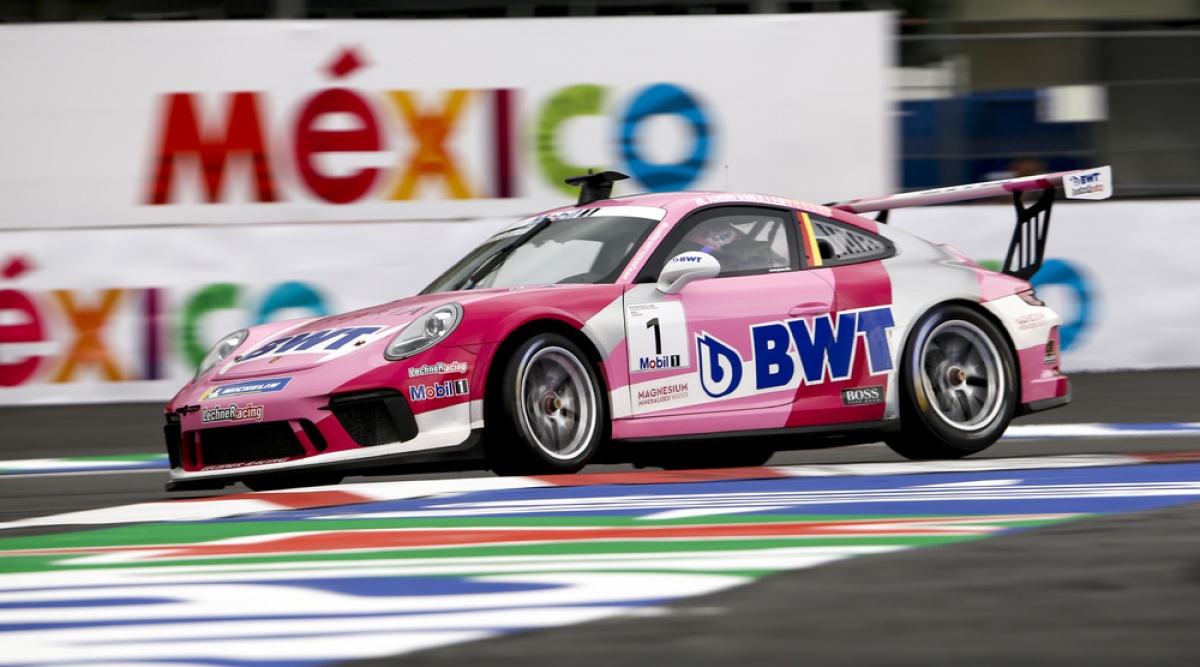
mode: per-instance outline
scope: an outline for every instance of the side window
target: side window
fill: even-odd
[[[836,266],[886,258],[895,255],[895,247],[889,240],[850,225],[812,214],[802,214],[807,224],[811,226],[815,247],[811,251],[810,266]]]
[[[657,258],[659,267],[668,259],[684,252],[696,251],[712,254],[721,264],[721,277],[790,270],[799,266],[794,251],[793,230],[795,226],[793,214],[787,211],[746,207],[729,207],[702,211],[685,220],[662,246],[669,249]]]

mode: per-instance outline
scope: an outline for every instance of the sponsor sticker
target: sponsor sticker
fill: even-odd
[[[842,403],[847,406],[855,406],[882,403],[884,399],[884,391],[882,386],[868,386],[841,390]]]
[[[427,384],[414,385],[409,387],[409,398],[413,401],[447,398],[469,394],[468,380],[464,379],[458,380],[448,380]]]
[[[642,406],[668,402],[685,399],[689,396],[689,384],[685,382],[678,382],[637,390],[636,395],[637,405]]]
[[[414,378],[428,375],[443,374],[462,374],[467,372],[468,366],[466,362],[452,361],[454,362],[442,362],[440,361],[432,364],[425,364],[421,366],[416,366],[408,368],[408,374],[410,378]]]
[[[291,459],[285,458],[272,458],[248,462],[207,465],[203,466],[202,470],[206,471],[238,469],[247,467],[278,463],[289,461]]]
[[[260,404],[247,403],[242,406],[232,403],[227,406],[219,406],[202,409],[202,423],[262,421],[265,413],[265,407]]]
[[[267,356],[274,357],[297,354],[323,354],[325,360],[339,356],[387,335],[392,330],[381,326],[353,326],[295,333],[265,343],[236,359],[236,363],[244,363]]]
[[[768,195],[733,193],[721,193],[702,196],[693,198],[694,205],[701,206],[710,204],[731,203],[741,203],[764,204],[795,208],[822,215],[829,215],[831,210],[826,206]]]
[[[538,216],[532,219],[532,224],[536,224],[544,220],[549,220],[553,221],[586,217],[592,216],[601,209],[596,208],[589,209],[576,209],[556,212]]]
[[[1019,316],[1017,319],[1019,329],[1023,330],[1034,329],[1047,324],[1045,313],[1032,313]]]
[[[697,334],[695,340],[701,389],[710,397],[716,399],[735,394],[745,377],[752,377],[754,392],[770,391],[796,386],[801,382],[808,385],[850,380],[858,350],[865,352],[869,375],[878,375],[891,370],[894,365],[888,345],[888,330],[894,327],[894,318],[890,307],[878,307],[853,311],[844,311],[833,316],[825,314],[811,318],[757,324],[750,326],[752,361],[747,363],[741,353],[730,344],[704,332]]]
[[[661,302],[629,305],[626,310],[626,339],[631,373],[690,367],[687,323],[682,304],[677,301]]]
[[[232,384],[215,386],[208,389],[201,397],[201,401],[218,399],[236,396],[276,392],[283,390],[292,379],[291,377],[249,381]]]
[[[1096,169],[1074,172],[1065,176],[1063,180],[1063,186],[1067,199],[1088,199],[1095,200],[1108,198],[1111,194],[1111,167],[1105,166]]]

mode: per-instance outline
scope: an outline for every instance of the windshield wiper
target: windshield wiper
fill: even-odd
[[[519,247],[525,243],[532,237],[544,229],[552,220],[548,218],[544,218],[533,225],[519,236],[514,242],[500,249],[470,274],[456,289],[461,290],[473,289],[480,280],[497,268],[500,263]]]

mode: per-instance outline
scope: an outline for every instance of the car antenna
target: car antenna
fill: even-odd
[[[628,175],[614,171],[603,171],[599,173],[594,173],[590,168],[587,175],[570,177],[564,180],[569,185],[578,185],[582,186],[576,206],[582,206],[596,201],[610,198],[613,186],[616,181],[628,179]]]

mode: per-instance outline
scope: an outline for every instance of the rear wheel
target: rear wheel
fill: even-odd
[[[901,431],[885,440],[893,450],[909,459],[947,459],[960,458],[982,451],[994,443],[1006,430],[1014,414],[1017,392],[1014,357],[1001,331],[984,316],[963,306],[943,306],[926,315],[916,326],[902,357],[899,380],[901,395]]]
[[[505,365],[498,398],[499,404],[488,409],[487,453],[491,469],[500,475],[573,473],[583,468],[593,457],[602,440],[606,418],[600,380],[593,365],[579,347],[563,336],[551,333],[541,333],[531,337],[519,345]]]

